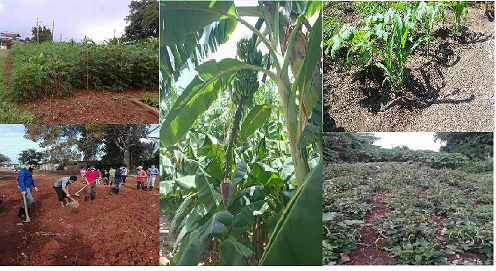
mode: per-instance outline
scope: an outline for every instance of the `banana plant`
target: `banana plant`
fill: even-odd
[[[176,102],[169,108],[161,124],[161,146],[173,146],[182,140],[205,111],[209,109],[222,93],[230,89],[242,71],[262,73],[275,83],[281,104],[278,108],[282,112],[289,145],[290,163],[294,169],[295,184],[299,187],[289,202],[285,204],[276,227],[270,234],[271,240],[265,249],[259,264],[316,264],[321,265],[321,222],[319,209],[321,200],[319,171],[321,147],[321,38],[322,24],[321,15],[322,3],[318,1],[297,1],[285,2],[259,1],[257,6],[239,7],[232,1],[169,1],[161,2],[160,11],[162,26],[160,34],[161,54],[161,73],[165,80],[172,78],[175,73],[181,70],[186,62],[195,64],[197,74],[177,98]],[[195,63],[200,52],[205,54],[205,47],[195,45],[199,39],[209,40],[214,36],[211,48],[216,49],[215,42],[224,43],[234,31],[239,23],[246,26],[258,40],[253,50],[262,44],[267,48],[271,67],[258,65],[240,59],[228,58]],[[237,213],[231,209],[230,198],[238,193],[241,186],[251,180],[235,181],[237,172],[243,167],[239,158],[235,167],[226,167],[232,174],[226,206],[221,205],[222,199],[216,185],[206,188],[207,194],[199,191],[198,197],[205,207],[213,225],[222,229],[233,225]],[[274,105],[255,105],[244,119],[240,132],[245,139],[254,134],[266,118],[268,110]],[[188,239],[182,239],[179,251],[191,250],[191,254],[180,254],[185,257],[205,249],[204,243],[200,248],[192,239],[198,238],[202,241],[226,237],[226,231],[210,235],[201,230],[188,232]],[[219,169],[206,172],[196,172],[195,183],[202,184],[210,178],[210,183],[219,185],[224,176],[219,176]],[[248,168],[251,175],[259,173],[268,178],[277,186],[277,175],[264,165],[254,164]],[[220,247],[223,256],[234,248],[246,259],[248,251],[229,238],[222,240]],[[245,16],[254,16],[265,24],[264,32],[247,22]],[[211,164],[218,164],[220,156],[211,157]],[[224,264],[234,264],[240,261],[229,261],[224,257]],[[308,155],[313,150],[317,150],[318,155]],[[185,263],[182,256],[176,263]],[[215,151],[224,158],[226,153]],[[213,218],[213,212],[222,214]],[[315,214],[309,212],[304,209],[315,210]],[[296,235],[295,228],[300,228],[300,232]],[[234,215],[232,223],[228,214]],[[291,240],[286,239],[287,234],[291,234]],[[310,21],[318,17],[312,25]],[[225,162],[219,162],[224,167]]]

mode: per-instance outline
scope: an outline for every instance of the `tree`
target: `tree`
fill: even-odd
[[[460,153],[465,155],[472,159],[483,160],[493,156],[493,133],[491,132],[478,133],[470,132],[439,132],[435,134],[435,141],[439,141],[444,145],[440,147],[440,151],[444,152],[455,153]]]
[[[25,124],[25,138],[38,142],[41,147],[47,148],[46,155],[48,161],[61,163],[74,161],[82,159],[86,161],[95,160],[99,157],[104,157],[107,164],[119,164],[124,163],[128,166],[131,161],[131,147],[139,143],[141,138],[146,138],[151,132],[148,125],[141,124],[137,125],[95,125],[89,124],[85,125],[79,124],[70,125],[48,124],[41,124],[33,125]],[[113,150],[109,145],[119,150],[117,151]]]
[[[18,160],[23,164],[24,164],[30,161],[35,161],[39,163],[41,163],[43,160],[44,162],[43,156],[44,156],[42,152],[37,151],[34,149],[27,149],[27,150],[20,151]]]
[[[152,37],[158,38],[159,32],[159,21],[158,17],[159,11],[159,2],[155,0],[139,0],[137,1],[131,1],[131,4],[129,6],[130,10],[130,14],[126,16],[125,20],[128,24],[125,28],[125,33],[123,36],[123,41],[131,42],[149,38]]]
[[[337,132],[331,132],[329,133],[324,133],[323,137],[324,149],[323,153],[324,159],[330,162],[347,161],[356,161],[359,157],[360,153],[367,149],[380,148],[371,144],[380,139],[376,137],[370,133],[359,133]]]
[[[47,42],[51,42],[53,41],[53,37],[52,32],[50,29],[45,26],[41,27],[40,26],[38,30],[37,27],[33,27],[32,30],[32,37],[31,41],[40,43]]]
[[[147,137],[150,132],[149,129],[149,125],[142,124],[138,125],[132,125],[111,125],[107,126],[106,135],[105,140],[104,138],[105,151],[107,154],[116,153],[120,153],[117,157],[121,158],[118,164],[122,163],[128,166],[131,166],[131,158],[132,148],[135,147],[141,146],[140,140]]]
[[[0,153],[0,164],[6,164],[11,163],[11,159],[3,154]]]
[[[321,229],[312,227],[321,221],[321,212],[297,213],[302,206],[311,210],[319,210],[322,201],[310,201],[320,195],[311,195],[321,188],[321,172],[317,173],[322,166],[319,153],[313,160],[309,158],[312,151],[321,153],[322,112],[320,64],[322,27],[321,13],[322,1],[259,1],[257,5],[248,7],[239,7],[232,1],[162,1],[160,8],[160,18],[161,26],[160,41],[162,85],[161,95],[175,96],[170,94],[172,82],[190,62],[194,65],[198,74],[175,100],[161,124],[161,146],[173,146],[184,139],[198,119],[222,94],[229,91],[236,109],[225,149],[212,151],[212,155],[221,153],[225,156],[223,185],[236,175],[232,171],[241,168],[231,166],[235,159],[233,151],[238,131],[242,131],[242,140],[247,140],[267,119],[272,108],[278,108],[282,113],[290,151],[296,179],[295,183],[301,188],[284,211],[287,215],[280,218],[279,227],[274,231],[260,261],[261,265],[306,265],[321,264],[321,237],[317,233]],[[238,57],[200,62],[211,51],[216,51],[219,44],[225,44],[239,23],[251,30],[249,38],[238,43]],[[251,106],[254,91],[258,91],[258,80],[260,73],[276,84],[281,106],[267,105]],[[308,224],[299,225],[299,233],[306,238],[283,238],[289,233],[291,219],[304,221]],[[250,93],[237,93],[242,84],[237,84],[242,77],[246,83],[249,76],[256,86],[250,85]],[[204,200],[216,217],[226,215],[222,207]],[[188,234],[188,242],[204,246],[204,237],[198,240],[198,232]],[[199,170],[194,183],[203,185],[208,178]],[[252,25],[245,20],[246,15],[258,18],[257,24]],[[237,243],[233,238],[220,245],[225,248]],[[268,47],[268,53],[260,59],[260,46]],[[239,127],[241,122],[253,124],[252,128]],[[195,264],[193,257],[189,256],[183,263]],[[309,21],[314,15],[319,18],[312,25]],[[252,109],[245,118],[243,112]],[[217,179],[209,182],[213,188]],[[207,40],[206,44],[199,44],[201,40]],[[298,256],[304,254],[309,257],[303,258]]]

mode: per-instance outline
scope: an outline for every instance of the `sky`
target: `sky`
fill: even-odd
[[[406,146],[411,149],[416,150],[429,150],[438,151],[442,144],[438,141],[434,143],[434,132],[395,132],[385,133],[387,132],[379,133],[377,132],[372,134],[381,139],[372,144],[386,148],[391,148],[395,146]]]
[[[98,43],[107,39],[113,38],[115,29],[115,36],[119,37],[123,34],[126,23],[124,19],[129,13],[129,5],[132,0],[107,0],[105,1],[97,0],[0,0],[0,32],[13,33],[19,33],[22,39],[32,36],[31,28],[36,26],[37,17],[40,25],[51,29],[54,21],[54,37],[55,41],[59,41],[62,33],[62,41],[68,41],[72,39],[79,41],[86,36]]]
[[[43,149],[39,147],[38,143],[24,138],[24,125],[20,124],[0,124],[0,153],[10,158],[12,163],[17,163],[17,160],[21,151],[29,149],[34,149],[38,151],[43,151]],[[154,137],[159,137],[159,133],[160,129],[157,129],[149,136]],[[155,128],[158,125],[151,125],[151,129]]]
[[[236,58],[237,41],[245,37],[251,37],[253,32],[244,25],[240,23],[238,23],[234,32],[229,36],[229,40],[224,44],[220,45],[215,53],[211,53],[205,61],[209,60],[214,59],[218,61],[225,58]],[[191,69],[186,69],[184,70],[176,83],[179,86],[185,89],[197,73],[193,68]],[[236,6],[256,6],[258,5],[257,1],[249,0],[235,1]],[[258,18],[252,17],[244,17],[242,18],[252,25],[253,25],[257,22]],[[268,51],[267,47],[261,43],[257,48],[261,50],[263,54],[267,53]],[[316,15],[309,20],[312,25],[318,17],[318,15]],[[261,31],[263,31],[265,27],[265,23],[262,27]]]
[[[38,144],[33,141],[24,138],[24,125],[20,124],[2,124],[0,127],[0,153],[10,158],[12,163],[17,163],[17,160],[21,151],[29,149],[34,149],[38,151],[44,150],[38,146]]]

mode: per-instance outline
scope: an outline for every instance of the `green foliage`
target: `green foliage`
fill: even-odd
[[[53,34],[51,30],[45,26],[41,27],[32,27],[32,37],[31,41],[37,43],[53,42]]]
[[[154,107],[158,108],[159,106],[159,99],[158,95],[153,94],[149,93],[145,93],[142,98],[142,101],[146,104],[151,106]]]
[[[360,237],[360,235],[356,226],[364,222],[361,220],[347,220],[346,216],[340,213],[331,212],[331,213],[323,213],[323,229],[324,227],[323,236],[323,260],[322,258],[323,265],[334,265],[342,263],[340,255],[341,253],[348,254],[352,251],[357,248],[357,243]]]
[[[147,39],[151,37],[158,38],[159,36],[159,2],[152,0],[140,0],[136,1],[132,1],[129,5],[129,15],[124,19],[127,23],[124,34],[122,40],[126,42],[134,42]]]
[[[408,243],[401,245],[395,246],[387,250],[394,254],[397,257],[389,264],[394,265],[446,265],[447,263],[444,258],[443,254],[440,250],[440,245],[434,245],[424,239],[418,239],[412,243]]]
[[[493,156],[493,132],[479,133],[474,133],[462,132],[458,133],[448,132],[439,132],[435,134],[435,140],[438,141],[439,140],[443,145],[440,150],[451,153],[460,153],[465,155],[472,159],[481,160],[485,160]]]
[[[464,18],[467,14],[468,12],[469,2],[467,1],[447,1],[443,3],[450,8],[454,13],[455,17],[455,21],[453,27],[455,32],[459,32],[461,28],[461,24]]]
[[[318,214],[305,212],[307,206],[320,206],[320,197],[315,197],[320,187],[320,145],[318,140],[321,130],[315,108],[319,106],[318,75],[322,24],[318,19],[307,34],[298,32],[301,25],[320,10],[322,5],[321,1],[306,1],[286,3],[272,2],[259,2],[257,6],[237,8],[232,1],[199,2],[162,2],[160,16],[164,32],[161,37],[161,70],[163,87],[168,92],[168,82],[183,68],[186,61],[191,60],[198,74],[182,92],[168,110],[161,128],[162,154],[174,164],[169,181],[163,185],[167,192],[162,198],[180,196],[187,192],[185,200],[176,213],[171,231],[180,247],[173,262],[177,264],[194,264],[198,262],[198,252],[206,248],[205,243],[219,243],[220,258],[211,260],[218,264],[279,264],[290,257],[293,264],[319,264],[321,260],[319,221]],[[209,60],[200,64],[198,60],[208,52],[217,50],[216,45],[226,42],[238,23],[246,25],[252,32],[252,39],[247,46],[239,46],[238,59]],[[216,214],[226,210],[234,217],[231,223],[222,223],[228,230],[212,236],[203,234],[205,222]],[[236,129],[242,120],[244,109],[252,111],[245,120],[241,141],[237,136]],[[195,178],[195,186],[180,187],[179,179],[191,175]],[[253,26],[241,18],[247,14],[251,16],[255,13],[263,17]],[[255,107],[243,97],[252,97],[256,100],[271,100]],[[202,135],[197,129],[208,127],[216,137]],[[258,48],[259,44],[266,45],[269,56],[262,56]],[[291,53],[293,48],[309,48],[304,55]],[[196,46],[204,33],[209,46]],[[264,73],[261,81],[272,81],[261,88],[258,81],[260,72]],[[272,85],[277,90],[264,97],[265,88]],[[227,93],[234,98],[225,108]],[[266,25],[267,33],[259,32],[262,23]],[[289,16],[297,14],[296,21]],[[212,123],[199,123],[205,119]],[[255,37],[262,42],[255,44]],[[303,255],[310,250],[311,256]],[[308,122],[312,129],[305,127]],[[240,107],[233,108],[239,102]]]
[[[370,222],[380,238],[375,243],[380,244],[380,248],[391,253],[395,257],[389,264],[402,265],[431,265],[446,264],[445,255],[473,251],[484,253],[492,261],[493,217],[492,172],[469,173],[459,170],[454,170],[446,168],[436,169],[418,163],[376,162],[377,163],[332,164],[323,170],[323,192],[324,234],[323,238],[324,264],[341,264],[339,253],[349,254],[354,249],[360,237],[356,235],[357,227],[348,227],[344,220],[352,221],[363,220],[368,212],[377,202],[372,203],[374,196],[379,194],[383,195],[387,214],[373,218]]]
[[[148,88],[155,89],[157,85],[156,67],[158,67],[157,40],[144,41],[133,45],[107,44],[97,44],[87,39],[81,43],[58,43],[30,44],[14,46],[12,50],[12,56],[13,66],[11,78],[12,84],[12,99],[24,101],[40,95],[48,95],[67,96],[73,88],[77,88],[118,91],[128,88],[144,89]]]
[[[353,33],[353,37],[350,48],[347,55],[347,62],[351,63],[350,54],[352,52],[359,57],[357,63],[364,66],[374,55],[378,56],[381,61],[374,62],[374,65],[384,70],[385,74],[385,78],[381,84],[389,83],[388,84],[393,92],[397,92],[401,90],[404,80],[404,67],[409,56],[412,55],[417,46],[433,38],[431,35],[424,35],[416,38],[414,32],[416,25],[416,14],[417,10],[411,9],[407,6],[404,15],[391,7],[385,14],[378,13],[364,19],[364,26],[358,31]]]
[[[320,193],[319,189],[321,180],[322,165],[320,162],[307,176],[303,184],[298,190],[295,195],[287,205],[271,237],[261,260],[261,265],[317,265],[321,262],[322,254],[321,248],[313,245],[321,240],[320,226],[321,218],[317,212],[308,212],[308,210],[313,210],[321,206],[322,202],[321,197],[314,197]],[[301,235],[301,225],[307,225],[309,234]]]
[[[258,149],[245,149],[241,147],[235,149],[236,159],[241,162],[236,165],[232,177],[231,189],[227,209],[233,216],[232,221],[220,224],[208,218],[222,211],[223,207],[221,200],[219,186],[222,179],[223,160],[225,147],[219,144],[217,139],[211,137],[201,136],[197,138],[192,137],[185,142],[172,148],[174,155],[173,159],[175,166],[170,175],[169,180],[161,181],[161,200],[167,200],[172,198],[183,197],[182,203],[177,209],[172,220],[171,235],[175,236],[177,244],[181,244],[173,262],[175,264],[197,264],[199,255],[207,248],[212,239],[210,233],[216,235],[224,245],[220,247],[223,264],[244,264],[249,258],[257,260],[254,248],[268,241],[268,234],[275,229],[275,223],[289,200],[283,194],[296,189],[289,189],[293,173],[286,173],[287,169],[286,164],[280,163],[280,168],[257,167],[260,164],[274,162],[283,159],[272,156],[283,154],[277,150],[270,147],[271,145],[260,144]],[[255,224],[261,231],[260,239],[248,239],[247,234],[252,228]],[[254,153],[248,155],[253,160],[245,162],[239,159],[245,153]],[[272,177],[283,181],[281,184],[268,181]],[[242,237],[245,241],[240,243],[232,242],[236,239]],[[265,179],[261,177],[262,173],[272,176]],[[258,174],[253,170],[258,168]],[[259,139],[262,143],[266,139]],[[236,251],[228,249],[234,247]],[[226,225],[225,230],[222,225]]]
[[[28,113],[24,112],[19,108],[17,104],[11,102],[12,98],[11,95],[13,95],[9,90],[11,85],[10,81],[7,75],[7,64],[10,50],[0,50],[0,123],[30,123],[34,120],[34,116]]]
[[[459,31],[463,16],[468,12],[468,3],[461,1],[439,2],[426,2],[422,1],[398,2],[356,1],[352,5],[351,12],[362,18],[357,30],[352,26],[342,23],[341,19],[324,13],[325,20],[329,25],[324,32],[326,55],[330,55],[333,60],[342,55],[341,48],[349,48],[346,57],[346,63],[351,63],[355,58],[357,64],[369,69],[371,64],[383,70],[384,74],[382,85],[387,84],[391,92],[398,92],[402,89],[404,82],[404,71],[407,60],[414,52],[417,47],[427,42],[426,57],[430,52],[430,42],[433,38],[432,31],[441,18],[445,18],[446,10],[453,10],[455,21],[454,25],[455,33]]]
[[[10,158],[5,155],[0,153],[0,164],[10,163],[12,162]]]
[[[357,2],[352,2],[352,4],[356,9],[356,13],[362,17],[367,17],[374,14],[379,13],[383,13],[387,11],[389,5],[390,4],[385,2],[379,1],[355,1]]]
[[[29,149],[21,151],[18,155],[19,155],[18,160],[19,161],[22,163],[20,164],[24,164],[30,161],[36,161],[39,163],[40,163],[45,160],[43,160],[43,153],[35,150],[36,149]]]

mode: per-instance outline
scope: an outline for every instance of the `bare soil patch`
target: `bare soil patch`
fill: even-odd
[[[382,71],[375,68],[365,71],[355,65],[345,65],[343,56],[334,61],[329,58],[324,59],[324,131],[485,131],[494,131],[494,23],[484,13],[484,3],[470,3],[468,14],[462,26],[461,35],[440,29],[435,29],[436,40],[431,45],[431,58],[425,58],[424,50],[417,50],[407,63],[405,85],[398,95],[388,93],[382,89]],[[348,16],[355,18],[353,11],[347,9],[343,15],[343,11],[335,11],[337,16]],[[326,12],[335,12],[327,8]]]
[[[21,265],[25,266],[38,265],[159,265],[159,233],[158,229],[159,213],[158,188],[152,191],[136,190],[136,182],[131,176],[127,178],[126,186],[122,186],[120,195],[108,195],[109,188],[102,184],[97,186],[95,201],[84,202],[84,196],[79,198],[73,197],[80,203],[76,213],[69,208],[60,206],[53,185],[58,177],[73,175],[79,175],[75,172],[61,172],[53,173],[36,171],[32,174],[40,190],[33,193],[34,202],[31,206],[33,215],[29,223],[16,216],[22,203],[22,197],[17,187],[15,179],[16,175],[13,171],[1,170],[0,175],[0,190],[5,199],[0,206],[0,239],[3,243],[0,247],[0,265]],[[69,188],[72,195],[82,187],[82,183],[78,181]]]
[[[35,99],[24,107],[25,109],[36,117],[35,123],[89,124],[134,124],[138,123],[149,124],[153,124],[158,123],[158,108],[155,113],[145,104],[139,102],[145,93],[149,93],[158,97],[158,92],[145,92],[141,90],[127,90],[120,92],[115,92],[96,90],[73,90],[69,97],[44,97],[39,99]]]
[[[361,225],[359,230],[360,236],[356,249],[349,254],[350,261],[345,263],[347,265],[388,265],[393,258],[393,256],[380,249],[384,244],[373,227],[369,224],[375,220],[385,215],[389,210],[383,206],[388,194],[386,193],[379,193],[374,196],[372,201],[373,207],[365,217],[364,221],[366,224]]]

